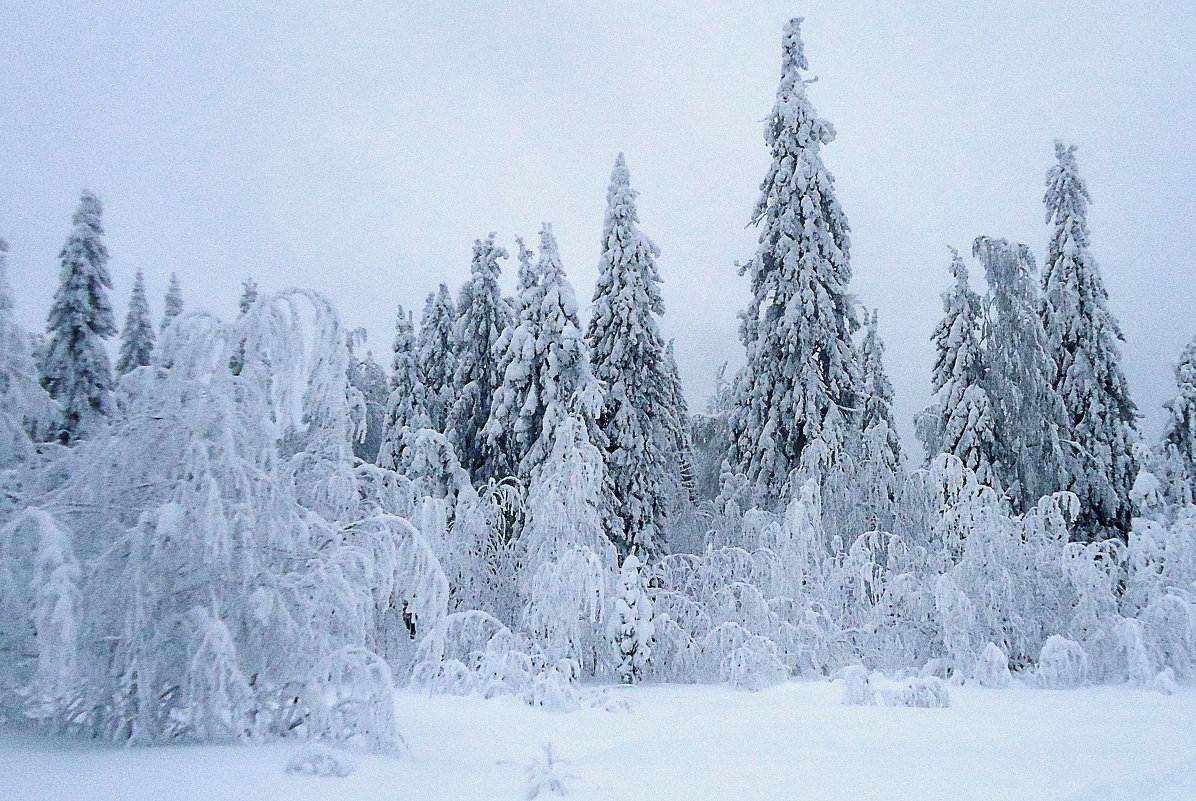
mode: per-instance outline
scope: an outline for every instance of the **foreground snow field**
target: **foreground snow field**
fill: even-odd
[[[59,744],[0,731],[0,798],[10,801],[41,799],[387,799],[522,799],[528,797],[528,764],[543,761],[545,744],[551,743],[570,799],[672,799],[1020,799],[1196,799],[1196,690],[1185,688],[1172,697],[1122,686],[1067,690],[952,688],[950,709],[841,706],[841,683],[791,683],[753,694],[719,686],[645,686],[610,689],[610,696],[628,701],[626,712],[589,708],[562,714],[532,709],[509,697],[491,700],[399,693],[395,702],[410,754],[399,759],[352,754],[358,770],[345,779],[287,775],[285,765],[302,747],[299,743],[136,749]]]

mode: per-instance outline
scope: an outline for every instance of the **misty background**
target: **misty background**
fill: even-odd
[[[901,2],[871,3],[660,3],[340,2],[332,10],[277,3],[53,3],[7,0],[0,9],[0,235],[10,241],[9,268],[23,324],[41,332],[58,280],[58,255],[84,184],[102,197],[117,320],[122,323],[134,273],[143,268],[156,323],[171,270],[179,273],[186,310],[204,309],[230,319],[247,275],[265,291],[304,285],[329,296],[347,327],[365,326],[375,359],[388,366],[396,306],[422,311],[425,295],[444,280],[455,292],[467,275],[473,240],[493,230],[513,254],[516,233],[534,244],[541,220],[553,222],[566,270],[584,307],[594,287],[607,181],[617,152],[625,151],[644,230],[661,248],[666,337],[672,337],[691,408],[702,410],[719,363],[742,364],[736,314],[748,301],[748,286],[734,266],[754,253],[757,232],[746,227],[770,158],[761,134],[779,78],[781,25],[801,13],[815,107],[839,132],[823,153],[852,229],[853,292],[879,312],[898,420],[909,455],[920,459],[911,417],[929,402],[932,329],[941,316],[939,293],[950,284],[948,244],[967,252],[976,235],[1002,236],[1031,245],[1040,267],[1048,238],[1042,199],[1055,136],[1078,145],[1079,166],[1091,194],[1092,246],[1125,336],[1124,365],[1148,440],[1157,438],[1173,385],[1172,364],[1196,331],[1193,243],[1196,213],[1196,7],[1185,3]],[[504,288],[514,290],[515,263],[504,264]],[[982,286],[982,270],[969,259],[974,286]]]

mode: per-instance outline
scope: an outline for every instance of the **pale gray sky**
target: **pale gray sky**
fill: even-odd
[[[0,7],[0,234],[11,241],[9,264],[23,322],[40,331],[57,281],[57,256],[84,183],[104,200],[116,306],[122,321],[134,270],[144,268],[156,319],[170,270],[179,272],[187,306],[231,316],[247,274],[269,291],[299,284],[327,293],[349,326],[365,326],[379,361],[387,359],[396,304],[416,309],[442,279],[455,289],[467,274],[472,240],[494,229],[511,250],[515,233],[533,239],[542,220],[552,221],[579,298],[588,301],[595,277],[606,184],[615,154],[625,150],[644,228],[662,249],[666,335],[674,337],[690,403],[700,408],[721,360],[742,361],[735,314],[748,298],[733,263],[753,254],[756,233],[745,228],[768,162],[761,132],[779,77],[781,27],[790,16],[803,14],[813,104],[840,132],[823,153],[852,227],[854,288],[863,303],[879,307],[900,424],[909,439],[912,414],[929,400],[930,332],[940,315],[939,293],[948,283],[948,243],[966,251],[978,233],[1029,243],[1041,261],[1048,235],[1041,202],[1054,136],[1079,145],[1080,168],[1091,189],[1093,247],[1126,334],[1125,366],[1149,436],[1156,436],[1172,384],[1171,363],[1196,331],[1196,265],[1191,254],[1196,211],[1196,4],[1121,2],[564,3],[414,2],[266,3],[109,3],[8,0]]]

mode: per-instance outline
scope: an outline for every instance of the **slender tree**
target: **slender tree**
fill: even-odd
[[[489,418],[494,393],[502,380],[496,346],[504,330],[512,321],[511,311],[498,286],[499,260],[507,258],[508,251],[494,244],[496,234],[492,233],[485,239],[475,241],[470,280],[463,287],[457,304],[458,316],[453,333],[454,351],[457,361],[453,384],[455,399],[448,419],[446,432],[463,466],[475,482],[491,477],[482,448],[484,439],[482,432]]]
[[[428,417],[431,427],[441,433],[445,431],[447,417],[453,401],[453,380],[456,364],[452,335],[456,309],[447,285],[441,282],[437,293],[429,293],[422,316],[417,345],[419,376],[426,393]]]
[[[1053,227],[1043,274],[1042,320],[1055,369],[1054,389],[1063,403],[1068,433],[1064,444],[1072,451],[1065,488],[1074,492],[1082,500],[1076,535],[1085,540],[1102,539],[1111,534],[1127,539],[1131,516],[1130,491],[1138,471],[1133,454],[1133,444],[1137,441],[1136,412],[1120,362],[1119,343],[1125,340],[1108,306],[1108,295],[1089,247],[1089,233],[1086,219],[1089,194],[1078,170],[1074,147],[1055,141],[1056,163],[1047,174],[1046,221]]]
[[[820,147],[834,140],[834,126],[817,117],[807,97],[802,72],[808,68],[800,35],[800,17],[784,26],[782,75],[765,134],[773,158],[751,221],[760,227],[759,247],[753,259],[739,269],[750,276],[752,300],[741,316],[740,335],[747,352],[747,362],[737,378],[735,407],[730,417],[730,463],[749,480],[758,501],[775,504],[808,445],[820,440],[823,454],[835,459],[848,437],[860,390],[860,371],[852,334],[858,325],[848,286],[851,276],[847,221],[835,196],[833,179],[823,164]]]
[[[639,229],[635,199],[623,153],[618,154],[608,187],[599,272],[587,334],[594,374],[609,388],[599,423],[607,441],[606,460],[614,487],[617,513],[623,523],[626,539],[623,554],[635,547],[650,555],[658,551],[668,510],[668,494],[676,482],[669,479],[669,456],[682,441],[679,413],[675,406],[681,394],[670,385],[665,345],[656,320],[664,311],[655,259],[660,251]]]
[[[1056,369],[1039,313],[1040,297],[1034,278],[1035,263],[1028,246],[980,236],[973,243],[973,254],[983,262],[989,287],[984,328],[984,388],[993,406],[997,478],[1018,512],[1026,510],[1041,497],[1062,489],[1067,471],[1068,454],[1064,452],[1062,440],[1066,434],[1066,413],[1054,386]]]
[[[591,371],[588,348],[581,334],[576,298],[563,270],[558,247],[550,225],[545,222],[540,235],[540,257],[533,274],[521,275],[520,320],[501,335],[497,348],[503,381],[494,395],[490,417],[484,430],[484,453],[494,479],[513,474],[526,481],[551,452],[556,428],[570,414],[580,418],[593,433],[595,412],[602,400],[602,390]]]
[[[238,302],[239,316],[244,318],[256,302],[259,294],[256,282],[250,277],[245,280],[242,285],[242,294]],[[229,366],[234,375],[240,375],[244,365],[245,349],[245,343],[243,339],[238,344],[236,351],[230,359]]]
[[[130,298],[128,310],[121,338],[120,354],[116,367],[117,372],[123,376],[137,367],[149,365],[155,342],[155,334],[150,318],[142,271],[138,270]]]
[[[160,330],[165,329],[171,320],[181,314],[183,310],[183,303],[180,284],[176,273],[172,272],[170,278],[167,291],[164,300],[164,312],[162,321],[159,327]]]
[[[934,330],[935,360],[932,373],[932,390],[935,402],[918,417],[918,433],[925,447],[928,465],[939,453],[948,453],[957,457],[974,472],[980,482],[1000,491],[996,470],[997,448],[992,405],[984,386],[984,356],[981,343],[984,310],[981,299],[970,287],[967,267],[957,250],[951,248],[952,256],[951,271],[956,283],[942,294],[944,317]]]
[[[1162,442],[1163,455],[1169,481],[1168,493],[1177,503],[1192,504],[1196,498],[1196,338],[1192,339],[1182,353],[1175,369],[1177,395],[1165,404],[1169,414]]]
[[[393,468],[399,464],[399,459],[404,442],[403,433],[429,427],[430,423],[425,409],[426,392],[419,375],[417,347],[412,314],[400,306],[396,316],[396,333],[393,345],[393,356],[389,395],[386,406],[384,430],[379,458],[381,465]]]
[[[114,381],[103,340],[116,334],[116,326],[106,290],[111,289],[111,280],[107,266],[108,252],[102,240],[102,203],[91,191],[84,190],[73,218],[73,229],[60,254],[60,285],[49,314],[47,329],[49,336],[43,355],[42,384],[61,405],[63,414],[58,435],[62,441],[71,442],[88,433],[110,410],[110,394]]]

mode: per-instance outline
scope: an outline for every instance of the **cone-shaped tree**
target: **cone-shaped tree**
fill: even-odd
[[[155,334],[150,318],[142,271],[138,270],[130,298],[128,310],[121,336],[121,347],[116,369],[119,374],[124,375],[136,368],[150,364],[151,355],[155,344]]]
[[[490,418],[484,431],[486,461],[494,472],[488,477],[499,478],[512,474],[526,481],[551,452],[555,429],[570,413],[585,422],[588,430],[594,433],[596,412],[602,400],[601,387],[591,372],[588,350],[580,329],[576,297],[563,269],[558,249],[550,224],[544,223],[540,236],[540,253],[534,276],[521,276],[520,319],[501,336],[498,347],[503,382],[494,395]]]
[[[1163,455],[1171,485],[1167,492],[1177,503],[1192,504],[1196,498],[1196,338],[1192,339],[1182,353],[1175,369],[1177,395],[1165,404],[1169,412],[1169,418],[1163,436]]]
[[[980,236],[973,243],[973,254],[983,262],[989,287],[984,328],[984,387],[993,408],[997,478],[1018,512],[1028,510],[1040,497],[1063,489],[1068,457],[1061,442],[1066,434],[1066,414],[1054,386],[1056,370],[1039,314],[1040,300],[1036,282],[1034,259],[1027,246]]]
[[[848,286],[850,279],[848,224],[835,196],[833,179],[823,164],[820,149],[835,138],[832,124],[817,117],[807,97],[802,71],[808,69],[800,34],[800,18],[791,20],[784,29],[782,75],[765,134],[773,158],[751,221],[760,227],[759,247],[753,259],[739,269],[750,277],[752,301],[741,315],[740,335],[746,349],[747,362],[737,378],[735,407],[731,415],[729,462],[748,478],[758,501],[775,504],[808,444],[819,439],[832,459],[847,436],[843,428],[852,426],[860,388],[859,366],[852,335],[858,324]]]
[[[164,329],[173,318],[181,314],[183,310],[183,302],[181,292],[181,287],[176,273],[172,272],[169,280],[167,292],[164,299],[164,314],[159,328]]]
[[[981,344],[983,317],[983,305],[979,296],[970,289],[967,267],[956,249],[952,248],[951,272],[956,280],[955,285],[942,293],[944,316],[934,330],[935,360],[932,373],[932,390],[935,402],[918,417],[918,432],[926,450],[927,464],[941,452],[956,456],[975,473],[978,481],[1001,491],[995,470],[996,446],[992,405],[984,388],[984,357]]]
[[[440,432],[444,432],[448,415],[453,399],[453,379],[456,363],[452,342],[453,325],[456,318],[456,309],[447,285],[441,282],[437,293],[429,293],[422,316],[417,345],[419,376],[426,392],[427,412],[431,427]]]
[[[1086,218],[1089,195],[1078,171],[1074,148],[1055,141],[1056,164],[1049,170],[1044,201],[1052,231],[1043,274],[1042,318],[1047,340],[1055,365],[1055,389],[1065,409],[1068,434],[1065,444],[1072,452],[1065,489],[1075,492],[1082,502],[1076,530],[1082,540],[1103,539],[1111,535],[1128,538],[1131,514],[1130,491],[1138,471],[1132,451],[1137,438],[1135,409],[1120,362],[1121,331],[1108,306],[1108,296],[1095,261],[1089,249],[1089,233]]]
[[[425,409],[426,393],[419,374],[416,337],[411,313],[400,306],[396,318],[396,333],[393,345],[393,357],[389,396],[386,407],[384,429],[378,463],[393,469],[398,465],[404,442],[404,433],[429,427],[430,423]]]
[[[599,272],[587,334],[594,374],[607,385],[607,395],[599,423],[607,441],[606,460],[615,491],[616,512],[623,522],[627,549],[636,548],[651,556],[658,551],[668,508],[668,495],[678,482],[670,479],[668,457],[679,441],[677,399],[671,391],[665,347],[656,319],[664,310],[655,258],[660,254],[658,248],[639,230],[635,196],[623,154],[618,154],[608,187]]]
[[[496,346],[504,330],[512,321],[511,309],[501,293],[498,283],[500,271],[499,260],[508,257],[507,251],[495,245],[495,234],[491,233],[486,239],[475,241],[470,280],[462,288],[457,305],[458,317],[452,334],[457,363],[454,378],[454,403],[449,415],[446,433],[461,463],[475,482],[491,477],[492,471],[487,469],[482,448],[484,438],[482,432],[489,418],[494,393],[502,381]]]
[[[105,291],[112,287],[107,265],[108,253],[103,243],[102,204],[90,191],[84,190],[73,218],[73,229],[60,254],[60,285],[49,314],[47,329],[49,336],[43,355],[41,383],[63,408],[58,438],[70,442],[84,435],[110,411],[110,394],[114,381],[103,340],[117,333],[112,309]]]

